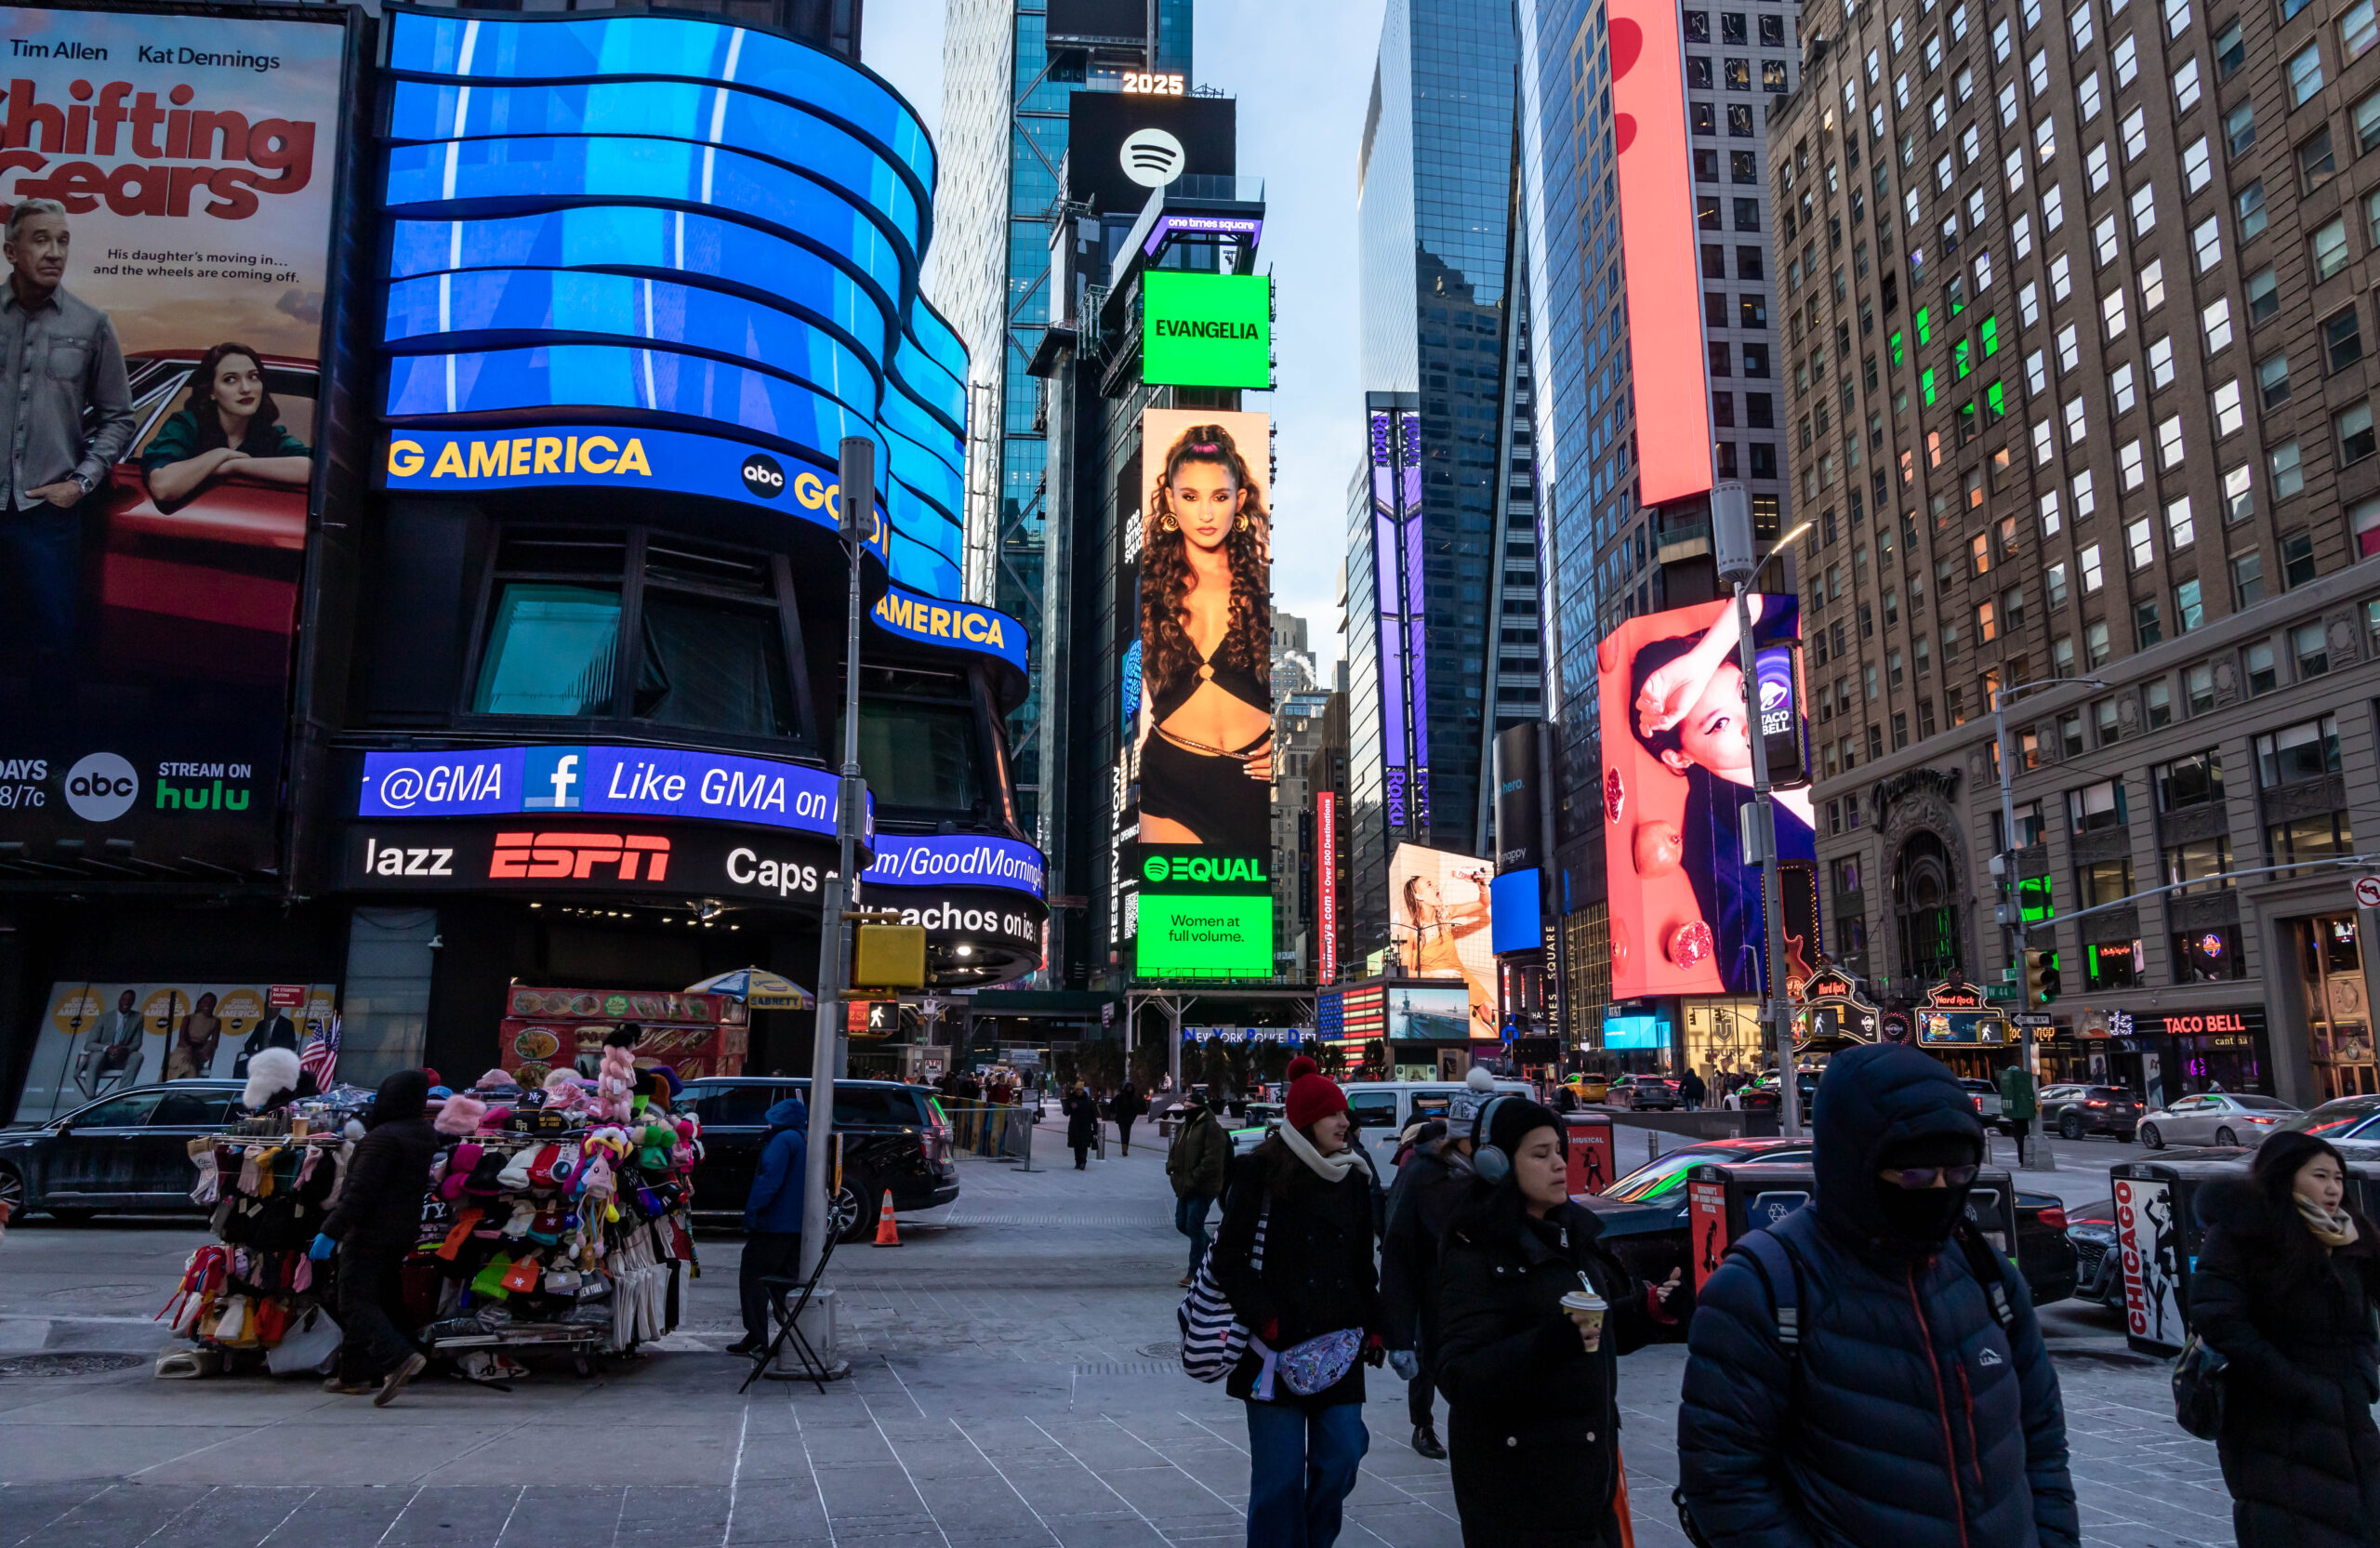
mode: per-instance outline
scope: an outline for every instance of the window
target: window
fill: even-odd
[[[2294,439],[2272,450],[2268,456],[2276,498],[2287,498],[2301,492],[2304,485],[2302,464],[2298,443]]]
[[[2265,597],[2260,549],[2252,549],[2244,553],[2231,556],[2229,565],[2232,582],[2235,611],[2242,611],[2261,601]]]
[[[2137,439],[2123,443],[2119,452],[2119,469],[2120,482],[2126,490],[2135,490],[2144,486],[2146,482],[2145,457],[2141,443]]]
[[[2194,108],[2201,97],[2201,77],[2198,62],[2195,57],[2191,57],[2174,72],[2172,81],[2177,112],[2186,112]]]
[[[2277,282],[2274,271],[2268,266],[2249,276],[2246,286],[2249,320],[2252,325],[2264,322],[2277,313],[2279,307]]]
[[[2177,634],[2185,634],[2201,627],[2204,619],[2201,583],[2193,577],[2179,584],[2175,589],[2175,612]]]
[[[2189,497],[2186,495],[2168,503],[2165,511],[2169,544],[2175,549],[2188,547],[2195,541],[2194,520]]]
[[[2345,217],[2341,216],[2333,218],[2316,230],[2310,240],[2311,258],[2317,283],[2326,280],[2341,271],[2347,265],[2350,255]]]
[[[1761,230],[1759,201],[1750,198],[1736,198],[1734,202],[1734,230],[1739,232],[1757,232]]]
[[[2302,531],[2281,536],[2281,546],[2286,589],[2294,589],[2316,578],[2317,569],[2310,535]]]
[[[2187,669],[2184,676],[2191,714],[2196,715],[2211,712],[2216,706],[2212,667],[2199,664]]]
[[[2380,550],[2380,496],[2361,500],[2349,509],[2348,515],[2351,531],[2359,557],[2368,557]]]
[[[2228,298],[2219,298],[2202,311],[2202,322],[2207,353],[2217,353],[2232,342],[2232,327]]]
[[[2290,631],[2290,642],[2298,680],[2302,681],[2326,674],[2329,667],[2324,628],[2319,622],[2296,627]]]
[[[2131,194],[2129,204],[2133,233],[2136,236],[2144,234],[2153,229],[2156,223],[2154,191],[2153,185],[2144,184]]]
[[[2076,837],[2122,827],[2126,824],[2124,793],[2121,781],[2108,780],[2067,792],[2067,799],[2071,834]]]
[[[2082,549],[2079,554],[2085,595],[2096,594],[2103,584],[2100,544],[2093,543]]]
[[[2336,162],[2329,128],[2325,126],[2296,147],[2296,155],[2302,192],[2310,193],[2326,184],[2336,174]]]
[[[2195,271],[2204,273],[2220,262],[2222,258],[2219,220],[2211,216],[2194,228],[2191,234]]]
[[[2127,413],[2136,405],[2134,366],[2128,363],[2117,367],[2109,377],[2109,390],[2115,413],[2121,415]]]
[[[2245,51],[2242,25],[2235,20],[2225,27],[2215,39],[2219,78],[2227,79],[2244,64]]]
[[[2252,99],[2243,99],[2224,115],[2224,128],[2228,154],[2234,159],[2254,145],[2256,136]]]
[[[2096,731],[2097,745],[2103,748],[2113,745],[2122,739],[2122,734],[2118,707],[2114,699],[2102,699],[2094,705],[2093,709]]]
[[[2329,714],[2255,737],[2260,788],[2272,789],[2318,781],[2341,771],[2336,716]]]
[[[2229,883],[2220,880],[2230,868],[2228,837],[2219,835],[2212,838],[2178,843],[2166,847],[2163,852],[2164,881],[2188,893],[2205,893],[2218,890]]]
[[[2090,516],[2096,509],[2092,473],[2086,469],[2077,473],[2070,483],[2075,512],[2078,518]]]
[[[2254,514],[2253,480],[2251,470],[2245,464],[2228,470],[2224,475],[2225,520],[2227,525],[2244,521]]]
[[[2372,456],[2376,448],[2372,404],[2368,401],[2350,405],[2334,417],[2334,426],[2342,466],[2353,464]]]
[[[2169,470],[2178,465],[2184,454],[2182,422],[2178,415],[2173,415],[2161,421],[2158,427],[2160,469]],[[2236,384],[2232,384],[2232,390],[2235,400],[2237,396]]]
[[[2079,364],[2079,331],[2073,324],[2068,324],[2057,332],[2055,341],[2057,350],[2059,372],[2061,376],[2075,369]]]
[[[2048,605],[2054,608],[2063,606],[2067,600],[2068,590],[2066,564],[2061,561],[2047,567],[2044,577]]]
[[[2144,314],[2155,312],[2164,303],[2165,289],[2161,258],[2151,260],[2138,271],[2138,277]]]
[[[2092,668],[2096,669],[2106,665],[2110,658],[2111,651],[2109,632],[2105,621],[2088,623],[2085,628],[2085,647],[2087,658]]]
[[[471,708],[481,714],[583,717],[610,714],[614,706],[614,671],[619,647],[620,592],[616,582],[607,587],[507,581],[500,586]]]
[[[2210,396],[2218,438],[2228,436],[2244,428],[2243,396],[2237,378],[2231,378],[2218,385]],[[2178,419],[2174,423],[2178,435]]]
[[[2258,362],[2255,369],[2261,406],[2268,410],[2276,408],[2288,401],[2291,391],[2289,380],[2289,362],[2286,353],[2276,353]]]
[[[2359,318],[2355,308],[2351,306],[2323,321],[2322,329],[2328,371],[2335,372],[2353,364],[2362,358]]]
[[[2303,105],[2320,90],[2323,83],[2322,69],[2319,46],[2311,43],[2290,59],[2286,66],[2292,107]]]
[[[2372,48],[2375,42],[2380,42],[2380,20],[2375,20],[2374,0],[2356,0],[2337,20],[2343,62],[2351,62]]]
[[[2183,162],[2186,182],[2186,193],[2192,194],[2202,190],[2211,180],[2211,153],[2206,137],[2202,136],[2184,150]]]
[[[2334,812],[2275,825],[2268,830],[2273,862],[2279,866],[2308,862],[2352,853],[2354,846],[2349,820],[2346,813]]]
[[[2086,748],[2081,714],[2077,712],[2062,715],[2057,721],[2057,732],[2062,756],[2069,758],[2080,756]]]
[[[2272,691],[2278,684],[2276,655],[2269,642],[2248,645],[2244,653],[2248,692],[2252,696]]]
[[[2169,683],[2162,679],[2149,683],[2144,691],[2144,699],[2147,708],[2147,723],[2150,730],[2162,729],[2171,723],[2173,717],[2172,700]]]
[[[2136,603],[2135,607],[2135,649],[2145,650],[2162,642],[2162,626],[2158,602],[2152,599]]]
[[[2251,240],[2265,230],[2268,221],[2260,180],[2249,184],[2235,196],[2235,205],[2238,211],[2239,237],[2242,243]]]
[[[2220,925],[2199,931],[2176,933],[2170,939],[2175,984],[2233,980],[2245,976],[2244,958],[2240,946],[2240,931],[2237,925]],[[2228,862],[2228,840],[2224,845]]]
[[[2085,159],[2086,182],[2091,192],[2096,193],[2105,189],[2110,180],[2109,162],[2107,146],[2103,143],[2092,147]]]
[[[2110,215],[2098,221],[2093,231],[2094,251],[2096,267],[2104,267],[2120,256],[2115,217]]]

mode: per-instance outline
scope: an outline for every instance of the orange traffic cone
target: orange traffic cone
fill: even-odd
[[[879,1219],[874,1245],[880,1248],[901,1246],[897,1226],[893,1200],[889,1187],[884,1191],[879,1215]]]

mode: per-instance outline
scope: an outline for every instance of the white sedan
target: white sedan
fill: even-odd
[[[2143,1145],[2153,1152],[2168,1144],[2256,1145],[2268,1134],[2300,1115],[2301,1110],[2273,1097],[2251,1093],[2208,1092],[2179,1098],[2142,1116],[2136,1135]]]

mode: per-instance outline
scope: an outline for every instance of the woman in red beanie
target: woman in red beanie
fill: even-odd
[[[1305,1056],[1290,1062],[1284,1123],[1231,1170],[1222,1224],[1210,1260],[1217,1282],[1251,1334],[1249,1351],[1228,1380],[1227,1392],[1247,1403],[1252,1475],[1246,1535],[1250,1548],[1329,1548],[1339,1537],[1343,1502],[1353,1488],[1369,1439],[1362,1419],[1363,1365],[1383,1357],[1374,1251],[1371,1170],[1352,1144],[1345,1095]]]

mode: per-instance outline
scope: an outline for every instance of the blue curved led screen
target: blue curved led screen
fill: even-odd
[[[383,411],[404,436],[463,435],[440,420],[484,424],[487,437],[529,416],[562,427],[652,426],[774,447],[831,475],[843,436],[876,440],[885,566],[894,582],[930,600],[957,595],[961,560],[968,353],[956,333],[917,294],[931,226],[935,153],[908,105],[871,74],[791,40],[715,20],[655,17],[519,19],[390,10],[387,35],[391,90],[385,201],[392,219],[382,346],[390,359]],[[502,486],[586,481],[530,457],[526,472],[508,463]],[[403,486],[441,487],[434,451]],[[993,655],[1015,666],[1024,631],[1010,620],[1015,644]]]

